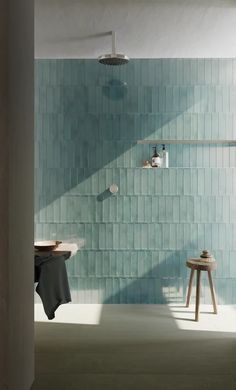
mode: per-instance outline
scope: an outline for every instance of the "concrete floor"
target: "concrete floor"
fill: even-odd
[[[132,389],[139,390],[236,390],[236,307],[220,306],[218,315],[211,314],[212,307],[201,306],[201,314],[199,323],[194,322],[194,307],[187,309],[180,305],[168,306],[164,305],[64,305],[57,310],[56,320],[48,321],[43,318],[43,310],[36,304],[36,380],[31,390],[128,390]]]

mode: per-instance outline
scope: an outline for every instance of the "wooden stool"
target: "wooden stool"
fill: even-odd
[[[207,271],[208,273],[208,278],[210,287],[212,302],[213,304],[214,314],[217,314],[217,307],[214,288],[213,283],[211,271],[215,269],[216,269],[216,262],[214,258],[210,259],[204,262],[202,258],[197,258],[195,259],[191,259],[187,260],[186,265],[187,267],[191,269],[190,277],[187,296],[186,307],[190,307],[189,306],[191,295],[193,279],[195,270],[197,271],[197,275],[196,296],[195,317],[195,321],[199,321],[199,316],[200,294],[200,283],[201,271]]]

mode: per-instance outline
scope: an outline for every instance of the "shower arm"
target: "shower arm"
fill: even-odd
[[[112,39],[112,54],[116,54],[116,33],[113,31],[111,31]]]

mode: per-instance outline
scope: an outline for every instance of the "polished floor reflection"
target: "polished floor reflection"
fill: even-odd
[[[57,322],[44,319],[39,307],[36,308],[35,336],[36,340],[36,380],[31,390],[112,390],[155,390],[221,390],[227,386],[227,390],[235,390],[236,386],[236,308],[232,306],[219,306],[219,315],[212,315],[210,306],[201,305],[200,322],[194,322],[194,306],[187,309],[180,305],[93,305],[66,305],[61,307],[61,311],[56,318]]]

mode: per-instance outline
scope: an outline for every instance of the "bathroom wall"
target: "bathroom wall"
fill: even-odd
[[[1,220],[0,235],[0,331],[0,390],[30,390],[34,379],[34,306],[33,291],[34,269],[33,259],[34,219],[34,80],[34,3],[30,0],[3,0],[0,4],[0,50],[1,54],[0,69],[0,199],[0,216]]]
[[[112,0],[75,0],[35,0],[35,53],[37,58],[95,58],[104,53],[109,53],[111,49],[111,38],[108,32],[114,29],[117,33],[117,52],[124,52],[133,58],[215,58],[236,57],[236,47],[235,43],[236,27],[235,21],[236,15],[236,7],[235,0],[129,0],[122,1]]]
[[[142,162],[152,155],[152,145],[137,144],[138,140],[149,139],[208,140],[229,140],[236,139],[235,121],[236,117],[236,59],[132,59],[128,65],[120,67],[101,66],[96,60],[55,60],[36,60],[36,122],[35,139],[36,165],[35,233],[37,239],[60,239],[79,243],[80,250],[76,256],[66,263],[74,302],[137,303],[183,302],[185,296],[189,273],[185,266],[187,257],[198,256],[201,250],[206,248],[212,251],[218,261],[218,268],[214,274],[219,303],[236,303],[236,193],[236,146],[228,144],[210,145],[168,145],[170,160],[170,169],[142,169]],[[210,298],[207,280],[203,278],[202,301],[209,302]],[[120,188],[118,194],[110,196],[107,189],[113,182]]]

